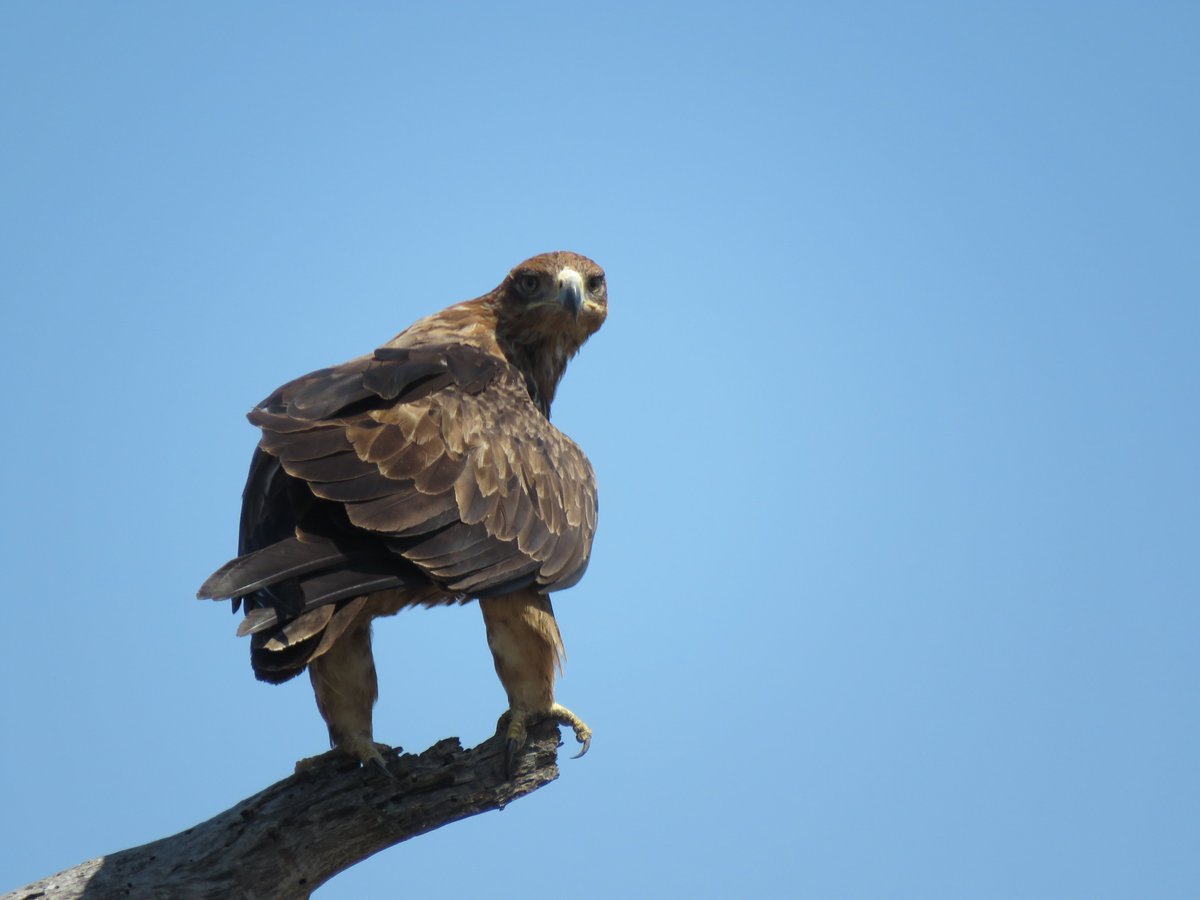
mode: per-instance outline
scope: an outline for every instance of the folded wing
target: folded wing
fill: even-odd
[[[373,355],[306,375],[278,389],[248,415],[263,431],[245,488],[239,556],[217,571],[201,586],[200,597],[243,599],[248,614],[242,629],[254,634],[255,645],[279,650],[299,641],[314,651],[356,597],[395,589],[416,603],[450,602],[505,593],[532,585],[546,593],[573,585],[586,569],[596,522],[596,489],[592,467],[580,449],[550,423],[530,398],[523,375],[503,359],[464,344],[435,346],[382,349]],[[285,667],[288,678],[314,654],[297,653]]]

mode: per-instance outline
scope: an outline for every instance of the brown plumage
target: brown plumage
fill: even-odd
[[[547,593],[576,584],[588,565],[598,506],[594,473],[583,451],[549,422],[550,406],[568,361],[607,316],[605,274],[592,260],[570,252],[536,256],[513,269],[496,290],[418,321],[372,354],[298,378],[273,392],[247,416],[262,432],[244,492],[238,557],[216,571],[199,590],[200,598],[231,598],[246,614],[238,633],[251,635],[251,663],[259,679],[278,684],[308,669],[333,746],[364,760],[380,758],[372,737],[371,710],[377,695],[369,622],[408,606],[431,606],[479,599],[498,673],[509,697],[508,728],[510,755],[523,742],[526,724],[547,716],[572,725],[585,750],[591,733],[577,717],[553,701],[554,670],[563,649]]]

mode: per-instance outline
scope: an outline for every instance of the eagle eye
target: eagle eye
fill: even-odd
[[[513,282],[516,293],[523,298],[530,299],[536,295],[539,291],[541,286],[541,279],[537,273],[529,271],[524,271],[516,274]]]
[[[604,274],[597,274],[589,277],[587,281],[587,289],[589,293],[596,293],[600,291],[604,285]]]

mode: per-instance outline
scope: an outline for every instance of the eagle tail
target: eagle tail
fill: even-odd
[[[280,683],[298,675],[312,660],[324,653],[348,626],[371,593],[407,587],[424,589],[414,591],[413,603],[426,602],[429,585],[396,554],[366,556],[330,539],[305,537],[289,538],[231,560],[211,575],[197,592],[200,599],[233,599],[235,612],[240,600],[245,602],[246,615],[238,629],[238,636],[251,635],[251,663],[259,680]]]

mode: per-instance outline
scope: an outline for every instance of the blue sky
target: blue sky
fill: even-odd
[[[0,890],[186,828],[280,778],[326,743],[307,683],[257,684],[227,607],[192,600],[199,582],[234,551],[239,494],[255,436],[242,414],[283,380],[372,349],[419,316],[491,289],[514,263],[541,250],[574,248],[609,272],[611,317],[567,372],[554,419],[590,453],[601,483],[601,525],[587,579],[555,600],[570,659],[558,695],[596,729],[592,752],[531,798],[385,852],[329,883],[317,898],[518,896],[523,880],[552,881],[574,897],[1192,898],[1200,878],[1197,549],[1200,537],[1200,276],[1198,11],[1194,3],[509,5],[26,3],[0,9],[0,267],[3,289],[5,627]],[[407,612],[376,627],[381,687],[376,736],[414,750],[452,734],[473,745],[489,735],[504,704],[475,608]]]

